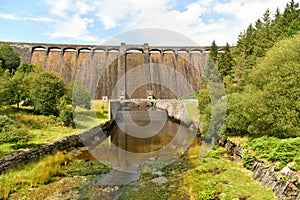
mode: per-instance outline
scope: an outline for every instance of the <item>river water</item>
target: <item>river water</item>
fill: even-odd
[[[104,184],[123,184],[139,178],[139,172],[143,166],[148,165],[152,168],[161,168],[175,161],[190,145],[195,135],[194,132],[190,131],[187,126],[170,121],[167,117],[166,111],[152,110],[154,111],[121,111],[117,113],[116,120],[116,124],[109,134],[107,138],[91,150],[90,151],[95,158],[104,163],[112,167],[113,169],[109,176],[104,181],[100,182]]]

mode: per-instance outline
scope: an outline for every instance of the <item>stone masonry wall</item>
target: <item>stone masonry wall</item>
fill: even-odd
[[[254,178],[263,184],[270,187],[278,199],[283,200],[300,200],[300,194],[299,196],[300,188],[300,174],[291,170],[288,166],[284,167],[281,171],[275,171],[276,164],[267,164],[260,160],[255,157],[255,161],[253,165],[252,170],[254,174]],[[235,144],[229,140],[224,138],[219,141],[219,145],[225,147],[233,156],[237,156],[242,158],[245,151],[247,150],[240,146]]]
[[[58,151],[65,151],[63,150],[69,151],[75,148],[82,147],[84,146],[83,141],[84,139],[84,143],[90,143],[94,141],[98,138],[99,134],[104,134],[112,129],[113,123],[108,121],[107,123],[100,125],[94,127],[82,133],[65,137],[59,140],[52,142],[48,144],[40,145],[39,147],[33,148],[19,152],[9,154],[0,158],[0,174],[10,169],[18,167],[33,161],[37,160],[43,156],[47,155],[52,154]]]
[[[155,106],[158,108],[166,110],[168,112],[168,116],[177,120],[183,121],[187,116],[187,111],[185,106],[183,102],[182,101],[174,100],[158,100],[155,102]]]

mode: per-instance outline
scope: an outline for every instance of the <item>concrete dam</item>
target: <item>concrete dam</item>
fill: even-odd
[[[66,84],[70,83],[76,80],[80,80],[91,93],[93,98],[97,99],[108,98],[119,98],[122,91],[126,91],[127,98],[138,99],[145,99],[147,95],[147,91],[151,91],[156,99],[172,99],[178,97],[187,95],[188,90],[182,83],[183,79],[195,91],[201,89],[201,77],[203,74],[204,67],[207,61],[210,48],[209,46],[176,46],[151,46],[147,43],[140,45],[131,45],[123,43],[117,46],[99,45],[50,44],[33,43],[0,42],[0,44],[9,44],[14,50],[20,54],[21,62],[28,62],[33,64],[40,65],[45,69],[60,74]],[[219,47],[220,52],[223,47]]]

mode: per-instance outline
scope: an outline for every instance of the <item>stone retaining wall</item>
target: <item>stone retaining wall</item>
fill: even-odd
[[[155,106],[158,108],[166,110],[168,112],[168,116],[177,120],[183,121],[187,116],[188,115],[187,112],[186,108],[184,104],[184,102],[176,100],[158,100],[155,102]]]
[[[37,160],[41,157],[47,155],[52,154],[58,151],[69,151],[75,148],[81,147],[88,143],[92,143],[99,135],[104,134],[109,131],[112,127],[114,123],[112,122],[107,122],[107,123],[96,126],[82,133],[65,137],[59,140],[52,142],[48,144],[41,145],[35,148],[27,149],[20,152],[9,154],[0,158],[0,174],[10,169],[18,167],[33,161]]]
[[[272,190],[278,199],[283,200],[300,200],[300,194],[299,196],[300,188],[300,174],[291,170],[289,167],[285,167],[280,171],[275,171],[276,164],[267,164],[260,160],[255,157],[255,161],[252,167],[252,170],[254,174],[254,178],[263,184],[269,186]],[[229,140],[224,138],[219,141],[219,145],[224,147],[233,155],[242,158],[245,151],[248,151],[240,146],[235,144]]]

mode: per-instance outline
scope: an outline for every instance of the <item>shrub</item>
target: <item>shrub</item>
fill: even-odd
[[[63,106],[60,108],[60,112],[59,116],[61,120],[65,126],[74,126],[74,122],[73,117],[72,108],[67,106]]]
[[[18,128],[16,123],[13,120],[6,116],[0,115],[0,143],[11,142],[16,144],[19,143],[24,143],[32,139],[33,135],[29,133],[27,129],[22,128]]]
[[[247,150],[245,153],[244,151],[243,158],[243,166],[248,169],[251,170],[252,170],[252,168],[254,164],[254,158]]]
[[[262,137],[260,138],[254,139],[250,141],[250,145],[254,151],[255,155],[261,158],[267,159],[268,161],[273,162],[278,162],[278,166],[277,164],[276,170],[280,170],[281,169],[287,164],[293,161],[293,165],[295,169],[300,164],[300,160],[299,156],[300,152],[299,145],[300,147],[300,138],[279,139],[274,137]]]

